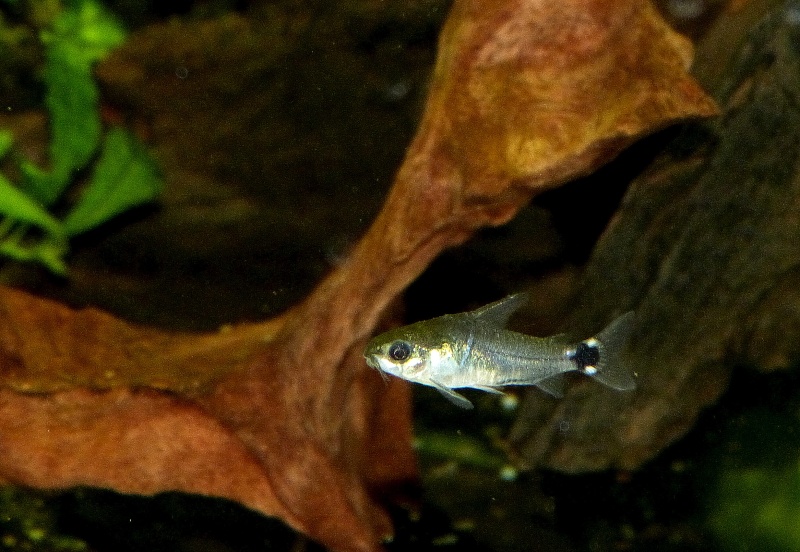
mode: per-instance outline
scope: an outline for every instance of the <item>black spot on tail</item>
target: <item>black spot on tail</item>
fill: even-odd
[[[590,345],[584,342],[580,342],[576,348],[572,360],[581,371],[585,371],[587,367],[597,367],[600,360],[600,352],[598,347]]]

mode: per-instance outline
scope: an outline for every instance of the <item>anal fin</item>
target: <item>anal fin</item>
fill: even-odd
[[[564,395],[564,390],[565,384],[563,375],[559,374],[536,382],[535,386],[552,396],[556,398],[562,398]]]

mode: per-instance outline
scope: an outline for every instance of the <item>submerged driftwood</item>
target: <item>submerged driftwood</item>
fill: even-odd
[[[767,370],[788,367],[800,351],[800,109],[800,6],[788,2],[753,29],[715,93],[725,112],[715,120],[687,128],[632,186],[589,263],[571,326],[588,335],[619,313],[634,308],[638,321],[629,352],[629,361],[638,374],[638,389],[633,393],[616,393],[586,381],[576,381],[563,401],[544,399],[535,390],[529,393],[510,437],[523,465],[540,465],[571,472],[610,468],[634,469],[689,430],[699,413],[724,391],[734,366],[748,364]]]
[[[393,299],[445,248],[462,243],[481,227],[505,224],[532,196],[599,167],[642,136],[680,120],[716,114],[717,106],[685,71],[693,55],[690,43],[672,31],[649,3],[637,0],[546,2],[537,0],[456,1],[444,27],[423,119],[385,203],[372,226],[306,298],[278,320],[206,334],[181,334],[137,326],[92,309],[77,310],[15,290],[0,288],[0,425],[0,479],[50,489],[86,485],[142,494],[177,491],[224,497],[281,520],[333,550],[373,551],[392,529],[387,502],[415,478],[409,389],[400,379],[384,384],[360,353]],[[254,96],[255,84],[298,59],[290,53],[261,48],[306,26],[310,13],[276,18],[273,10],[260,19],[230,14],[218,21],[164,23],[143,29],[104,66],[106,83],[151,139],[169,180],[189,186],[176,205],[174,224],[155,225],[165,252],[192,251],[199,239],[189,231],[171,236],[164,228],[197,228],[195,221],[217,221],[201,235],[219,251],[242,238],[231,221],[272,217],[275,200],[295,182],[302,192],[283,198],[290,217],[334,234],[356,212],[350,191],[333,197],[288,177],[281,188],[258,169],[300,163],[292,138],[273,104]],[[275,146],[279,160],[242,173],[234,161]],[[297,111],[295,89],[269,80],[264,85]],[[318,218],[306,215],[316,196],[334,213]],[[248,129],[263,127],[274,135],[264,143],[246,136]],[[326,91],[316,79],[285,81]],[[253,200],[238,201],[237,188],[250,186]],[[319,99],[320,118],[328,117],[330,100]],[[280,263],[262,262],[264,270],[282,270]],[[300,250],[289,237],[289,258]],[[133,247],[118,248],[124,258]],[[262,60],[262,50],[277,58]]]

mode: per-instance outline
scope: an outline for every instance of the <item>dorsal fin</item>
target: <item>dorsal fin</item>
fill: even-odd
[[[485,323],[499,327],[504,327],[513,313],[518,310],[521,306],[527,303],[529,298],[527,293],[517,293],[479,308],[470,313],[475,319]]]

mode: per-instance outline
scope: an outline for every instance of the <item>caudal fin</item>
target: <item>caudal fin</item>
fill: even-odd
[[[594,337],[583,341],[579,344],[575,353],[575,361],[582,365],[582,371],[607,386],[620,391],[629,391],[635,389],[636,385],[632,373],[624,364],[621,357],[630,337],[633,327],[634,313],[630,311],[615,319],[607,327]]]

